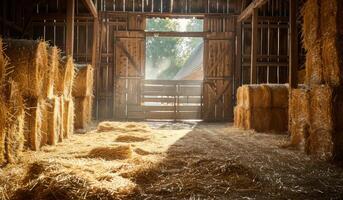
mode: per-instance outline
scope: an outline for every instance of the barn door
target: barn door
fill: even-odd
[[[127,120],[144,119],[144,113],[142,109],[142,90],[145,68],[144,70],[145,58],[145,41],[144,32],[138,31],[124,31],[122,32],[115,32],[114,45],[115,49],[114,53],[115,75],[115,80],[114,95],[115,93],[114,110],[115,118],[119,120]]]
[[[214,18],[207,17],[205,20],[205,31],[210,32],[205,38],[204,65],[203,112],[203,119],[206,121],[233,121],[233,79],[234,59],[235,47],[234,36],[235,38],[234,31],[235,24],[233,18]]]

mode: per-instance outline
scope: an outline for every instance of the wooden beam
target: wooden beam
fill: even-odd
[[[98,18],[98,13],[96,8],[93,2],[91,1],[93,0],[83,0],[83,1],[85,5],[88,9],[94,18]]]
[[[252,31],[251,50],[251,67],[250,80],[250,84],[256,84],[257,82],[257,40],[258,34],[257,36],[258,28],[258,10],[256,7],[253,11],[252,20]]]
[[[204,37],[206,33],[202,32],[145,32],[146,37]]]
[[[268,0],[253,0],[253,2],[244,10],[242,12],[239,16],[238,18],[238,22],[240,22],[248,18],[253,14],[254,10],[264,5]]]
[[[289,82],[290,88],[296,88],[298,84],[297,76],[298,64],[298,46],[297,27],[296,21],[297,15],[296,17],[297,9],[297,0],[290,0],[290,18],[289,45]]]
[[[75,5],[75,0],[68,0],[67,3],[67,15],[66,19],[67,23],[66,32],[66,55],[73,56],[74,37],[74,23]]]

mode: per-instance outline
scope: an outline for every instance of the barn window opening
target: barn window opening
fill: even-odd
[[[203,53],[204,45],[202,37],[188,37],[180,35],[177,37],[166,36],[164,35],[160,36],[160,32],[171,32],[169,33],[178,32],[203,32],[203,20],[194,18],[188,19],[181,19],[177,18],[173,19],[167,18],[148,18],[147,21],[146,31],[154,33],[147,37],[146,38],[146,62],[145,64],[146,74],[145,78],[149,80],[203,80]]]

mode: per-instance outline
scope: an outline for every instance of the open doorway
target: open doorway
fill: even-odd
[[[203,31],[203,20],[194,18],[185,19],[181,18],[148,18],[146,21],[146,52],[145,75],[143,105],[146,112],[146,119],[151,120],[158,119],[173,120],[177,121],[184,120],[197,120],[201,119],[202,92],[202,84],[204,76],[203,69],[203,63],[204,43],[202,35]]]
[[[187,32],[203,32],[203,19],[191,19],[149,18],[147,20],[146,31],[155,33],[150,37],[146,37],[146,51],[145,78],[149,80],[203,80],[203,55],[204,45],[202,37],[180,37],[181,33],[178,37],[161,37],[159,33],[162,32],[180,32],[178,33]]]

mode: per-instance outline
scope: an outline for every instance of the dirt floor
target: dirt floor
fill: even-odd
[[[122,124],[124,128],[99,132],[95,130],[82,134],[75,134],[68,140],[55,146],[44,147],[40,152],[25,152],[23,161],[18,165],[0,168],[0,199],[195,199],[343,199],[343,168],[329,163],[314,160],[307,156],[302,151],[280,148],[288,140],[286,135],[256,133],[233,128],[231,124],[181,123],[149,123],[147,127],[128,124]]]

